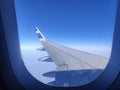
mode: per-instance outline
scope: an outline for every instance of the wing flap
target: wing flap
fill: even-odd
[[[39,47],[41,48],[37,48],[38,51],[46,51],[44,47]]]
[[[38,60],[48,62],[52,62],[53,61],[49,56],[45,56],[43,57],[38,59]]]

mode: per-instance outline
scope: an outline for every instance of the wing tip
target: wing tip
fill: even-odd
[[[38,27],[36,25],[35,30],[36,28],[36,34],[42,35],[41,36],[42,38],[46,40],[45,36],[44,36]]]

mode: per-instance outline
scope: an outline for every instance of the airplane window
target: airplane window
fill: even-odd
[[[71,87],[72,86],[81,86],[89,83],[94,80],[100,75],[107,65],[109,61],[112,49],[112,42],[114,30],[114,26],[116,13],[117,4],[117,0],[15,0],[15,5],[16,13],[18,28],[19,32],[20,46],[22,57],[24,64],[30,74],[35,78],[41,82],[48,85],[53,86]]]

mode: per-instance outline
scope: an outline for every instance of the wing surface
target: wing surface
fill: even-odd
[[[55,71],[61,71],[72,70],[76,70],[91,69],[103,69],[105,68],[107,64],[109,59],[105,57],[89,53],[74,49],[61,45],[58,44],[50,41],[46,39],[43,35],[42,33],[42,36],[40,31],[37,31],[39,30],[38,27],[36,32],[36,33],[40,35],[44,38],[40,38],[40,40],[42,43],[45,49],[49,55],[49,56],[56,65],[57,66],[57,70]]]

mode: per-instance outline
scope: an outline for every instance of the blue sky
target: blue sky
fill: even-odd
[[[92,44],[111,45],[112,37],[113,37],[114,23],[115,19],[116,3],[117,0],[15,0],[16,12],[17,17],[20,40],[23,45],[35,45],[36,43],[38,44],[35,33],[35,26],[39,27],[46,37],[50,40],[61,43],[72,44],[76,45],[79,44],[88,44],[92,43]]]

